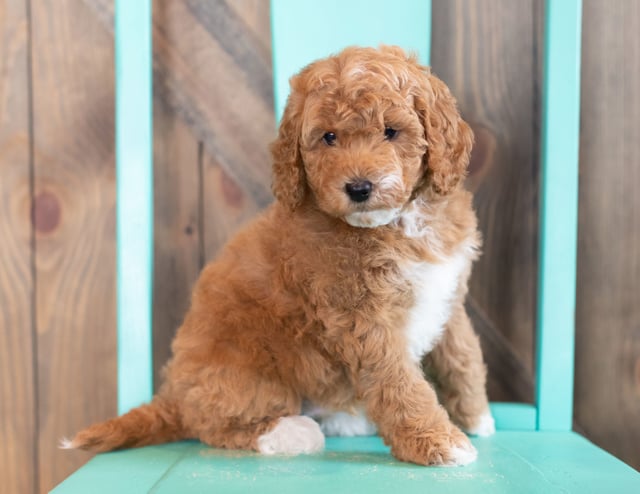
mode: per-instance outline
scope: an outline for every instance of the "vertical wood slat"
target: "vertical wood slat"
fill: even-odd
[[[540,253],[538,291],[536,397],[539,430],[568,430],[572,429],[575,312],[576,249],[577,239],[578,169],[580,90],[581,0],[546,0],[545,53],[542,124],[542,161],[540,227]]]
[[[153,190],[152,139],[151,0],[115,0],[116,119],[117,243],[118,384],[118,409],[120,414],[152,398],[152,321],[153,237]]]
[[[200,272],[202,259],[202,233],[200,199],[199,144],[178,116],[156,100],[154,105],[154,246],[153,333],[153,348],[154,390],[161,384],[161,371],[170,356],[170,345],[177,329],[181,324],[189,305],[191,290]],[[154,15],[159,10],[154,7]]]
[[[381,43],[400,46],[409,51],[417,53],[422,64],[429,65],[431,38],[431,0],[397,0],[392,7],[385,0],[343,2],[339,0],[325,0],[320,8],[313,2],[293,2],[286,0],[271,0],[273,66],[276,119],[281,117],[289,90],[288,79],[309,62],[339,51],[349,45],[371,46],[376,47]]]
[[[457,99],[463,117],[473,128],[475,135],[466,187],[474,193],[474,204],[483,238],[482,256],[473,266],[467,306],[475,328],[480,335],[486,361],[489,367],[488,388],[490,400],[534,402],[533,376],[538,224],[537,203],[539,165],[537,158],[539,144],[538,75],[540,36],[536,25],[543,23],[539,0],[483,0],[433,1],[432,70],[446,82]]]
[[[168,101],[180,101],[179,91],[182,86],[170,84],[166,81],[177,74],[185,62],[179,57],[165,57],[165,47],[174,47],[177,39],[184,38],[185,33],[193,31],[193,19],[176,13],[176,7],[185,7],[171,0],[154,0],[153,9],[154,89],[153,93],[154,157],[154,275],[153,302],[153,352],[154,390],[162,383],[162,369],[171,355],[170,344],[189,306],[191,290],[202,267],[203,245],[201,163],[203,146],[179,111],[185,109]]]
[[[62,436],[71,436],[81,428],[114,415],[116,411],[115,253],[114,230],[115,195],[113,157],[113,44],[111,38],[82,0],[60,0],[55,2],[31,2],[32,36],[33,133],[36,303],[38,362],[38,453],[40,472],[40,491],[45,492],[86,461],[90,455],[77,451],[60,451],[57,445]]]
[[[38,490],[37,433],[36,411],[37,395],[34,371],[36,359],[33,328],[34,324],[32,308],[34,284],[32,269],[32,231],[30,219],[31,189],[30,183],[29,90],[29,33],[28,6],[26,0],[11,0],[0,6],[0,407],[0,492],[33,494]]]
[[[591,440],[636,468],[640,469],[640,324],[640,305],[637,298],[640,284],[640,153],[638,126],[640,119],[640,3],[635,0],[608,2],[584,1],[582,47],[580,172],[576,333],[575,420],[580,430]]]

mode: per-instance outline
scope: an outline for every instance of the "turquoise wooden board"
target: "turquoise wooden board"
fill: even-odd
[[[490,408],[496,424],[496,428],[500,430],[531,431],[537,429],[537,410],[534,405],[522,403],[504,403],[499,402],[495,403],[490,403]]]
[[[345,438],[329,438],[325,452],[319,455],[288,458],[263,456],[248,452],[212,449],[194,441],[142,448],[100,455],[54,490],[55,494],[95,493],[116,493],[122,494],[147,492],[157,494],[180,493],[244,493],[253,491],[263,493],[351,493],[356,492],[379,493],[480,493],[487,492],[548,493],[553,492],[582,493],[640,493],[640,474],[575,433],[567,432],[523,432],[501,431],[491,438],[474,438],[473,442],[480,452],[478,462],[464,467],[424,467],[400,462],[394,459],[378,437]]]
[[[153,261],[153,188],[152,133],[151,0],[139,0],[133,1],[115,0],[116,123],[116,226],[117,248],[116,254],[117,288],[118,366],[118,410],[120,414],[151,399],[152,393],[152,305]]]
[[[545,43],[542,120],[542,161],[540,223],[537,325],[536,401],[538,407],[538,428],[542,430],[568,430],[572,429],[576,269],[578,202],[578,155],[579,149],[581,0],[548,0],[546,4]]]
[[[392,3],[384,0],[326,0],[321,3],[306,1],[284,0],[271,0],[271,7],[273,68],[274,78],[275,111],[278,121],[283,110],[289,90],[288,79],[313,60],[326,57],[350,45],[371,46],[376,47],[382,44],[402,46],[405,50],[417,53],[421,62],[428,65],[429,60],[431,33],[431,0],[396,0]]]

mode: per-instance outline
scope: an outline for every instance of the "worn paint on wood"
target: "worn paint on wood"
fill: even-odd
[[[618,492],[637,492],[640,488],[640,474],[574,433],[499,432],[491,438],[472,438],[479,454],[477,461],[464,467],[428,467],[400,462],[391,456],[388,449],[379,437],[329,438],[325,452],[314,455],[301,455],[294,457],[267,457],[251,452],[213,449],[196,442],[187,442],[142,448],[98,456],[90,465],[61,485],[53,494],[80,494],[90,490],[96,494],[152,492],[161,494],[208,492],[243,493],[255,490],[262,493],[303,492],[310,494],[366,492],[371,493],[386,493],[390,492],[415,493],[433,492],[454,494],[468,493],[523,492],[541,494],[552,492],[607,492],[613,488]]]

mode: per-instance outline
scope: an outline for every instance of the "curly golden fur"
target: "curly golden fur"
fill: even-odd
[[[478,342],[463,307],[469,273],[480,243],[470,194],[462,188],[473,138],[445,84],[397,47],[353,48],[309,65],[291,80],[291,92],[277,137],[272,146],[275,203],[237,235],[203,271],[193,293],[191,307],[172,344],[173,356],[164,369],[164,381],[152,403],[78,433],[68,446],[102,451],[195,437],[214,447],[253,449],[264,452],[293,453],[321,448],[322,437],[310,420],[286,421],[301,414],[303,400],[330,411],[364,410],[398,459],[423,464],[462,464],[475,459],[475,450],[461,429],[488,434],[493,431],[485,390],[485,370]],[[344,191],[347,184],[365,180],[371,184],[370,196],[356,200]],[[290,426],[312,443],[298,448],[271,440],[295,442]]]

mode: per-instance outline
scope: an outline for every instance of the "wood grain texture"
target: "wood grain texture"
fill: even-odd
[[[185,217],[166,218],[168,246],[157,247],[156,253],[165,252],[164,259],[158,259],[155,286],[158,294],[166,293],[170,298],[164,308],[156,308],[154,330],[156,374],[168,356],[168,345],[183,317],[191,287],[202,263],[214,256],[218,249],[239,226],[270,201],[270,168],[266,144],[274,135],[270,58],[268,2],[184,2],[157,1],[154,6],[157,13],[154,24],[155,50],[157,92],[156,107],[165,106],[161,119],[180,119],[179,128],[169,139],[176,146],[179,139],[189,150],[180,156],[180,165],[166,164],[165,169],[172,167],[173,184],[156,189],[156,198],[176,205],[175,193],[180,196],[178,209],[189,214],[198,230],[191,229],[191,239],[185,239]],[[194,172],[198,172],[199,187],[187,194]],[[193,144],[200,142],[199,155],[195,156]],[[156,163],[158,178],[164,158]],[[186,243],[187,253],[181,252]],[[196,254],[198,241],[201,250]]]
[[[241,18],[224,1],[210,2],[193,1],[181,2],[166,1],[166,15],[181,23],[181,36],[170,38],[162,26],[155,26],[155,57],[164,65],[171,63],[174,69],[158,71],[155,75],[157,89],[170,105],[180,113],[209,154],[213,155],[229,174],[263,202],[271,199],[265,184],[270,182],[270,171],[258,168],[253,164],[268,162],[268,152],[258,137],[273,132],[272,101],[266,91],[259,92],[260,81],[268,80],[267,76],[255,77],[260,69],[270,74],[269,63],[251,50],[252,44],[243,37],[244,25]]]
[[[206,261],[212,260],[227,241],[241,226],[247,223],[253,218],[264,208],[265,204],[260,202],[230,175],[226,171],[215,158],[208,154],[204,156],[203,173],[204,206],[203,210],[204,218],[204,249]]]
[[[634,0],[605,3],[590,0],[584,3],[581,115],[579,231],[576,356],[575,421],[588,437],[638,469],[640,465],[640,319],[639,291],[640,287],[640,196],[637,191],[640,180],[640,141],[637,134],[640,117],[640,4]]]
[[[154,385],[156,390],[161,381],[160,370],[170,355],[170,343],[188,308],[191,289],[199,273],[202,264],[203,250],[202,246],[201,169],[202,147],[180,115],[156,91],[154,101],[154,135],[155,215],[154,292],[153,322],[154,328],[153,342],[154,350]],[[154,24],[163,26],[164,35],[169,39],[181,36],[184,27],[181,21],[167,14],[166,1],[156,1],[153,6]],[[169,64],[164,70],[176,70]]]
[[[203,142],[203,235],[205,261],[210,260],[236,229],[271,201],[270,184],[270,161],[268,153],[268,143],[275,134],[273,110],[268,2],[245,1],[241,2],[204,2],[195,0],[186,2],[191,19],[197,19],[200,29],[191,29],[192,37],[181,35],[174,45],[197,78],[206,81],[209,67],[225,67],[224,83],[211,88],[217,95],[216,113],[224,119],[232,118],[225,133],[217,133],[216,140],[224,145],[226,151],[220,152],[215,143],[205,138]],[[208,65],[199,64],[193,54],[198,46],[207,48],[210,59]],[[244,143],[237,147],[238,139]],[[217,123],[212,123],[213,133]]]
[[[33,323],[32,231],[30,219],[31,190],[30,183],[29,104],[29,71],[28,66],[29,38],[27,2],[23,0],[12,0],[0,3],[0,239],[0,351],[0,493],[35,493],[38,485],[36,438],[38,429],[36,421],[35,354]]]
[[[257,0],[187,0],[180,2],[169,0],[154,0],[154,10],[163,14],[154,18],[154,97],[162,101],[185,122],[196,139],[203,144],[205,152],[213,156],[229,175],[239,182],[263,205],[270,201],[270,167],[261,168],[252,164],[270,162],[266,144],[274,134],[269,25],[269,2]],[[113,0],[81,0],[107,30],[113,31]]]
[[[201,147],[180,118],[156,100],[154,107],[154,153],[155,197],[153,327],[154,388],[158,387],[161,381],[160,370],[170,355],[170,345],[176,330],[181,324],[189,305],[190,293],[202,265],[203,250],[202,246],[200,161]]]
[[[484,358],[490,378],[487,383],[489,396],[508,397],[509,401],[522,402],[528,402],[534,394],[534,381],[529,371],[500,331],[494,327],[491,321],[475,300],[470,297],[466,304],[467,313],[473,322],[475,331],[479,335]]]
[[[156,376],[169,355],[169,344],[187,308],[190,291],[203,263],[214,254],[236,228],[270,201],[270,168],[266,146],[274,133],[270,58],[269,3],[256,1],[228,2],[177,2],[158,0],[154,4],[154,38],[156,133],[156,260],[154,324],[154,367]]]
[[[476,139],[468,184],[475,195],[475,203],[484,239],[483,256],[475,266],[471,284],[471,297],[508,344],[507,348],[519,358],[527,375],[519,376],[522,381],[532,382],[537,249],[537,236],[538,112],[536,108],[538,67],[538,33],[536,28],[540,12],[537,0],[492,0],[477,2],[469,0],[447,1],[433,1],[432,65],[434,72],[447,83],[458,100],[463,116],[474,128]],[[500,383],[510,380],[510,366],[491,368],[490,381],[491,399],[499,401],[523,399],[522,393],[510,394]],[[509,362],[508,355],[491,360]],[[476,327],[484,322],[475,320]],[[490,346],[488,351],[500,351]],[[531,394],[525,401],[534,400]]]
[[[275,136],[275,125],[273,107],[273,90],[271,60],[271,42],[269,2],[257,0],[244,0],[227,3],[234,27],[230,30],[228,44],[243,46],[245,51],[254,54],[249,61],[236,50],[236,63],[244,74],[243,78],[253,82],[245,88],[232,86],[224,88],[228,101],[240,100],[244,91],[251,91],[265,106],[254,106],[249,102],[241,107],[243,120],[250,124],[254,118],[266,119],[264,125],[248,125],[246,131],[253,134],[251,145],[261,150],[261,155],[252,161],[237,162],[246,173],[262,177],[260,190],[256,191],[242,178],[243,174],[230,172],[224,164],[223,157],[209,152],[205,154],[203,170],[204,244],[206,260],[212,259],[220,248],[239,227],[247,222],[271,202],[271,163],[267,145]],[[191,7],[210,11],[202,16],[211,18],[216,15],[210,4],[193,1]],[[244,85],[241,78],[238,83]],[[233,77],[240,78],[239,73]]]
[[[45,219],[36,230],[36,286],[38,347],[40,491],[45,492],[88,459],[85,453],[57,450],[60,437],[71,435],[82,427],[116,414],[115,251],[114,139],[113,41],[81,0],[62,0],[54,2],[36,2],[32,3],[35,193],[34,210]]]

